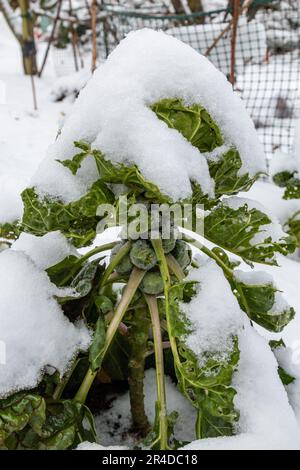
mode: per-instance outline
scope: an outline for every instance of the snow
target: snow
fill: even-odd
[[[80,91],[86,84],[91,75],[90,69],[84,69],[66,76],[63,76],[57,79],[51,88],[50,94],[50,98],[54,101],[60,101],[68,97],[72,101],[74,101]]]
[[[99,415],[95,417],[96,426],[99,442],[105,446],[109,446],[113,444],[122,444],[130,447],[134,443],[133,438],[128,435],[131,425],[131,420],[129,394],[125,393],[116,397],[110,409],[101,411]],[[177,411],[179,415],[175,425],[175,435],[178,440],[192,440],[194,437],[194,425],[196,418],[196,411],[190,403],[183,397],[169,376],[165,376],[166,393],[168,400],[168,412]],[[150,423],[154,424],[155,414],[155,402],[157,398],[155,370],[151,368],[145,372],[144,386],[145,400],[145,410]]]
[[[86,191],[93,180],[97,179],[97,173],[91,162],[86,161],[76,176],[67,173],[67,169],[54,160],[72,158],[76,151],[73,144],[74,140],[85,140],[95,148],[100,149],[112,162],[136,163],[146,178],[158,185],[162,192],[176,200],[191,196],[190,178],[200,183],[204,192],[213,194],[213,183],[209,176],[206,158],[180,134],[158,119],[148,106],[164,98],[181,97],[186,104],[200,103],[207,109],[222,129],[226,143],[234,146],[239,150],[243,160],[242,171],[246,171],[253,175],[264,169],[263,151],[252,123],[242,103],[225,78],[209,61],[185,44],[172,37],[160,32],[144,29],[129,34],[111,54],[104,65],[99,68],[81,93],[56,142],[49,148],[47,157],[39,169],[32,182],[41,194],[48,192],[69,201]]]
[[[78,255],[77,251],[59,231],[50,232],[45,235],[40,237],[25,233],[22,233],[18,239],[12,244],[11,248],[12,250],[24,252],[36,265],[39,269],[46,269],[57,264],[65,258],[71,255]]]
[[[74,325],[65,317],[59,305],[53,297],[57,294],[58,290],[50,281],[45,272],[37,268],[33,263],[24,253],[11,250],[6,250],[0,253],[0,294],[1,302],[0,317],[1,329],[0,336],[1,344],[5,344],[6,360],[5,364],[0,364],[0,398],[17,390],[22,390],[35,387],[40,380],[45,366],[51,366],[57,369],[61,375],[66,371],[76,352],[87,349],[90,342],[90,334],[83,324]]]
[[[50,143],[54,141],[56,136],[58,127],[70,106],[69,102],[53,103],[49,100],[49,90],[55,79],[50,60],[42,78],[34,80],[37,94],[38,110],[34,112],[30,78],[23,75],[20,50],[18,45],[0,13],[0,89],[4,95],[0,102],[0,120],[1,124],[0,135],[0,185],[1,189],[0,208],[0,223],[13,222],[22,216],[23,205],[20,196],[21,191],[29,186],[31,178],[43,158]]]
[[[239,282],[249,285],[273,285],[274,287],[274,281],[272,277],[269,273],[267,273],[264,271],[259,271],[255,270],[247,272],[243,271],[239,269],[235,269],[233,275],[234,273],[234,278]]]
[[[188,304],[181,303],[181,310],[185,315],[191,324],[191,332],[185,340],[186,344],[197,356],[200,364],[205,365],[206,356],[201,356],[205,353],[208,353],[214,357],[216,356],[226,360],[232,351],[233,343],[233,337],[238,334],[243,325],[240,308],[220,267],[218,267],[214,261],[210,260],[204,261],[201,257],[197,256],[196,261],[200,268],[192,269],[186,280],[199,282],[198,291],[197,293]],[[213,285],[214,292],[212,296],[211,290]]]

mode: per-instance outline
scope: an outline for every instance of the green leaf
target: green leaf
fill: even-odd
[[[68,281],[78,273],[82,267],[80,263],[80,258],[74,255],[70,255],[62,260],[62,261],[53,266],[49,267],[46,271],[50,279],[56,286],[60,287],[65,286],[67,281]]]
[[[216,161],[209,161],[209,169],[210,175],[215,182],[215,194],[217,198],[221,197],[223,195],[234,195],[242,191],[248,191],[259,176],[258,174],[251,178],[248,173],[244,173],[240,174],[240,170],[242,166],[242,161],[239,152],[234,149],[230,149]]]
[[[89,154],[85,152],[83,152],[76,154],[72,159],[60,160],[56,160],[71,171],[73,175],[76,175],[77,171],[81,168],[81,165],[83,161]]]
[[[278,365],[278,374],[284,386],[286,386],[294,382],[296,379],[284,370],[284,368],[280,365]],[[282,339],[278,341],[274,340],[270,340],[269,344],[277,360],[276,354],[276,349],[286,348],[286,346],[283,340]]]
[[[234,435],[234,426],[239,417],[239,413],[234,408],[233,400],[236,393],[231,386],[233,374],[237,367],[239,359],[238,337],[232,337],[233,346],[229,357],[225,358],[221,355],[205,352],[200,365],[196,354],[187,347],[186,339],[193,330],[186,316],[181,312],[181,304],[187,302],[195,289],[195,283],[187,282],[171,287],[170,292],[170,335],[176,339],[179,357],[179,362],[175,358],[175,368],[180,390],[198,410],[198,419],[196,425],[196,433],[198,438]]]
[[[95,298],[95,304],[97,308],[100,313],[105,314],[113,310],[113,304],[110,298],[104,295],[100,295]]]
[[[103,182],[97,180],[83,197],[76,201],[66,204],[57,199],[53,199],[46,197],[42,199],[38,197],[34,188],[28,188],[22,193],[22,197],[24,205],[24,213],[22,223],[22,227],[24,231],[40,236],[52,231],[59,230],[77,247],[89,245],[95,237],[97,225],[101,219],[97,214],[97,209],[99,205],[114,202],[114,195]]]
[[[266,227],[272,223],[268,216],[256,208],[249,209],[247,203],[236,209],[234,209],[223,203],[219,203],[205,218],[204,223],[204,230],[205,238],[227,250],[235,254],[240,256],[247,261],[251,261],[268,264],[276,264],[275,254],[278,252],[286,255],[294,252],[296,246],[295,239],[287,235],[279,241],[273,241],[271,237],[267,234],[263,237]],[[254,236],[261,232],[259,241],[255,241]]]
[[[178,99],[163,99],[151,107],[159,119],[163,120],[169,127],[177,130],[194,146],[199,149],[200,153],[206,152],[210,152],[224,143],[221,131],[207,111],[201,106],[197,104],[194,104],[190,106],[184,105],[182,100]]]
[[[106,160],[103,154],[98,150],[94,150],[93,154],[97,165],[101,180],[106,183],[121,184],[126,185],[130,190],[138,195],[142,194],[147,198],[163,203],[164,202],[170,202],[170,200],[167,196],[162,194],[157,186],[144,178],[144,177],[136,165],[128,166],[121,163],[112,163],[108,160]]]
[[[130,345],[127,337],[121,334],[117,330],[117,332],[107,353],[103,361],[102,367],[107,375],[111,378],[112,381],[126,381],[128,378],[128,366],[130,354]]]
[[[287,324],[294,318],[295,314],[294,309],[290,307],[278,312],[272,310],[275,304],[276,299],[275,295],[278,291],[272,284],[260,285],[247,284],[234,280],[233,283],[237,291],[236,295],[241,307],[247,314],[251,320],[270,331],[278,333],[282,331]]]
[[[194,146],[202,153],[211,152],[225,143],[219,128],[207,111],[200,104],[194,104],[190,106],[184,105],[181,99],[164,99],[152,106],[152,110],[156,113],[157,117],[165,122],[170,128],[175,129],[179,132]],[[208,154],[207,157],[210,175],[215,182],[215,191],[216,199],[225,194],[230,195],[236,194],[240,191],[248,191],[260,174],[250,177],[248,173],[241,174],[242,161],[239,152],[233,148],[224,152],[217,160],[210,160]],[[193,195],[193,199],[199,203],[204,203],[208,208],[210,203],[206,196],[202,194],[201,188],[193,182],[194,188]]]
[[[6,448],[6,439],[12,434],[23,430],[26,426],[36,433],[40,433],[46,418],[45,415],[45,402],[43,398],[37,395],[28,393],[28,394],[22,392],[0,401],[0,449]]]
[[[74,155],[72,159],[60,160],[56,160],[61,164],[66,167],[75,175],[80,168],[83,161],[87,156],[91,155],[91,151],[90,146],[88,143],[81,141],[74,141],[74,146],[79,149],[83,151],[79,153],[75,155]]]
[[[99,316],[97,321],[93,339],[92,343],[89,349],[89,360],[92,371],[94,372],[100,368],[103,360],[103,353],[106,337],[106,332],[105,323],[103,317]]]
[[[84,405],[68,400],[46,403],[44,399],[37,395],[31,395],[17,394],[9,399],[0,402],[0,448],[4,449],[59,450],[63,450],[73,448],[80,442],[87,440],[91,442],[96,441],[96,433],[92,415],[88,408]]]
[[[8,223],[0,224],[0,238],[2,238],[8,240],[15,240],[19,237],[20,233],[20,229],[19,222],[17,221],[13,223]]]
[[[284,195],[283,198],[286,199],[300,199],[300,179],[298,174],[295,170],[295,172],[284,171],[278,173],[273,176],[273,182],[280,187],[284,187],[285,189]]]

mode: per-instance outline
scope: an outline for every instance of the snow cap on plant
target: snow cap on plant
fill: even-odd
[[[105,159],[117,170],[121,166],[132,167],[136,166],[140,176],[157,187],[157,191],[174,201],[191,198],[195,186],[200,186],[202,194],[211,198],[245,189],[258,174],[265,171],[263,150],[244,105],[232,89],[225,76],[220,72],[204,57],[187,45],[164,33],[145,29],[129,34],[111,54],[104,65],[99,68],[81,93],[56,142],[49,150],[48,157],[42,164],[33,181],[40,194],[48,193],[69,202],[83,195],[99,177],[96,167],[105,179],[111,178],[117,182],[117,176],[106,174]],[[79,162],[74,156],[78,151],[73,141],[85,141],[95,152],[96,166],[91,157]],[[73,170],[73,176],[63,165]],[[62,165],[55,160],[62,160]]]

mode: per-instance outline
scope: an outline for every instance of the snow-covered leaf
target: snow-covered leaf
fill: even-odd
[[[270,217],[263,212],[255,207],[251,207],[249,203],[241,200],[239,205],[235,204],[230,204],[228,199],[221,203],[216,207],[205,217],[204,228],[205,238],[231,252],[236,254],[248,261],[270,264],[276,264],[275,254],[278,253],[286,254],[294,252],[296,246],[294,238],[289,236],[282,231],[278,225],[274,226]],[[239,202],[238,198],[235,199]]]
[[[36,193],[34,188],[28,188],[22,194],[24,206],[24,213],[22,223],[25,231],[38,235],[43,235],[50,231],[60,230],[76,247],[86,246],[91,243],[96,234],[96,228],[100,218],[97,214],[97,208],[101,204],[114,202],[114,196],[104,183],[97,181],[83,197],[76,201],[66,204],[56,199],[52,199],[48,197],[40,198]]]
[[[234,431],[234,425],[238,418],[239,414],[234,408],[233,400],[236,393],[231,386],[232,377],[239,360],[239,350],[237,337],[232,338],[233,347],[228,357],[218,353],[204,352],[200,363],[196,354],[187,346],[187,338],[193,330],[192,326],[180,308],[183,301],[188,309],[188,300],[195,287],[195,283],[186,283],[173,286],[170,290],[170,322],[171,334],[177,341],[179,357],[179,364],[175,359],[175,367],[180,390],[198,410],[198,417],[196,431],[198,438],[232,435]]]

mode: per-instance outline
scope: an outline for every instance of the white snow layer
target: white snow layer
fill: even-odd
[[[151,111],[150,105],[164,98],[181,98],[187,104],[199,103],[205,107],[216,121],[222,130],[226,143],[237,148],[243,160],[242,171],[247,171],[252,175],[264,170],[263,150],[258,138],[253,124],[243,104],[223,74],[216,69],[209,61],[187,45],[169,35],[147,29],[143,29],[129,34],[111,54],[104,65],[98,69],[81,93],[57,140],[49,149],[48,154],[32,181],[41,194],[49,193],[68,201],[79,198],[97,177],[97,172],[93,161],[86,160],[76,176],[54,160],[72,158],[77,152],[72,143],[76,140],[83,140],[100,150],[113,162],[136,163],[146,178],[158,185],[161,191],[176,200],[191,196],[191,179],[200,183],[204,192],[213,193],[213,183],[209,176],[206,158],[178,132],[170,128]]]
[[[80,324],[75,326],[65,317],[59,305],[53,297],[57,294],[58,290],[50,281],[45,272],[40,270],[24,253],[11,250],[6,250],[0,253],[0,296],[1,300],[0,319],[1,328],[0,333],[1,358],[0,365],[0,397],[21,389],[26,389],[35,387],[39,381],[46,366],[51,366],[57,369],[61,375],[65,372],[72,358],[79,349],[85,350],[90,342],[90,335],[86,327]]]
[[[240,308],[220,267],[219,268],[213,260],[204,260],[199,255],[196,259],[200,269],[192,269],[187,278],[187,280],[199,282],[198,291],[189,304],[181,304],[181,309],[191,324],[193,332],[187,336],[186,341],[187,346],[197,355],[200,364],[202,364],[202,354],[206,352],[220,356],[226,359],[232,350],[233,344],[233,336],[238,334],[243,325],[243,319]]]
[[[55,232],[50,232],[41,237],[25,233],[22,233],[18,239],[12,244],[11,249],[17,251],[21,251],[31,258],[38,268],[42,269],[46,269],[57,264],[65,258],[71,255],[77,256],[77,251],[68,241],[60,231],[53,231]]]

